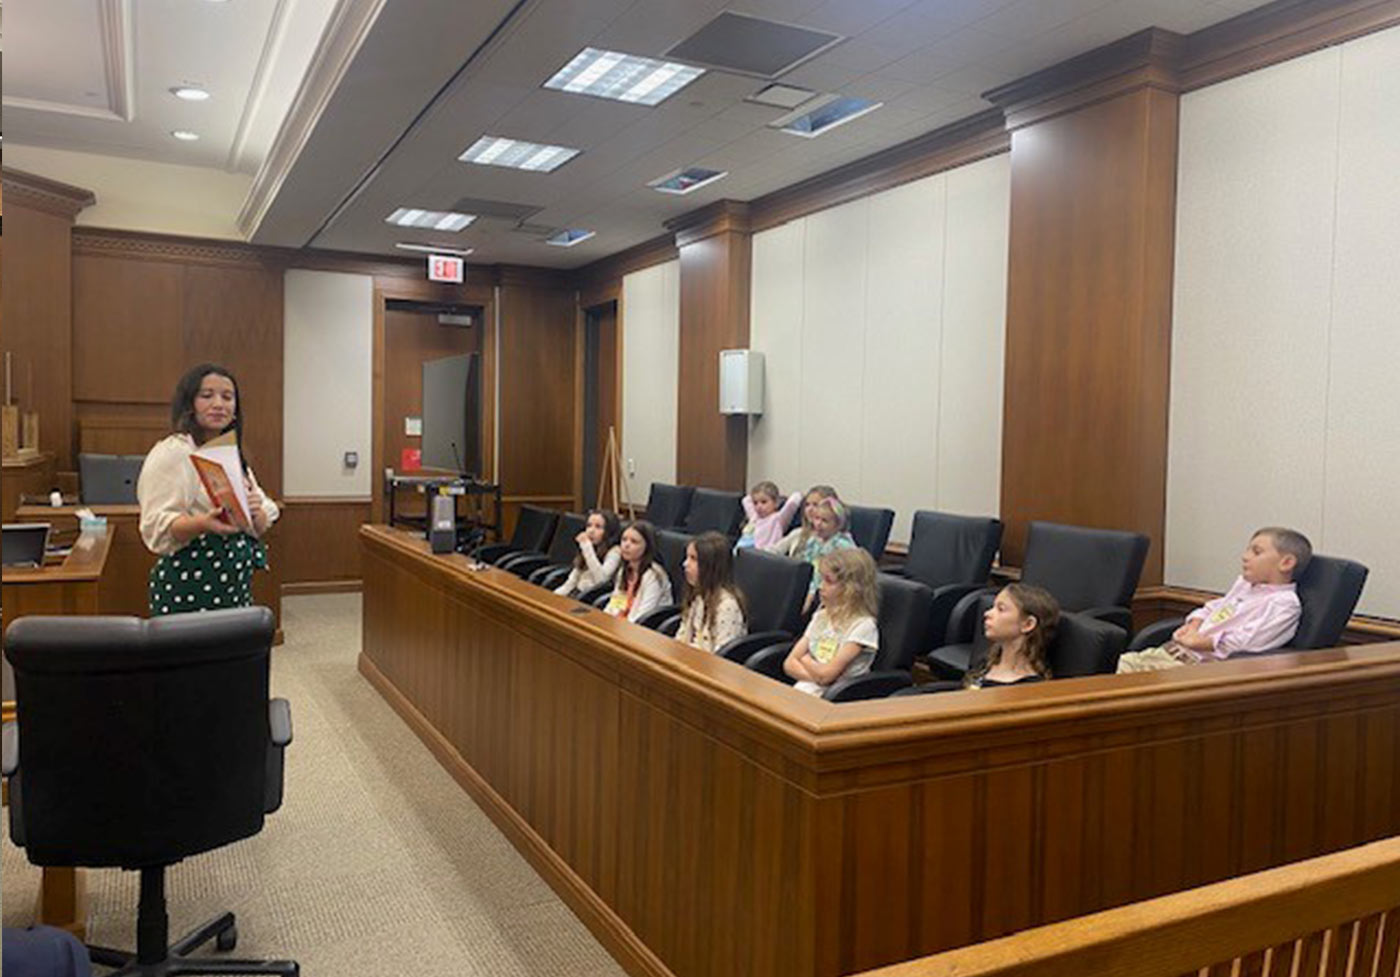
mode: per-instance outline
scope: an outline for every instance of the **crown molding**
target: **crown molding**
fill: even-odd
[[[3,106],[17,109],[119,122],[131,122],[135,117],[133,32],[132,23],[131,0],[97,0],[99,43],[103,64],[103,75],[108,103],[104,107],[8,95],[3,98]]]
[[[272,146],[259,168],[237,220],[240,231],[250,240],[254,235],[369,33],[388,0],[339,0],[291,106],[279,129]]]
[[[573,275],[567,270],[508,264],[489,266],[494,283],[503,287],[520,286],[525,287],[569,290],[574,287]]]
[[[228,240],[207,239],[94,227],[77,227],[72,234],[73,255],[115,257],[150,260],[176,260],[187,263],[229,266],[265,267],[273,261],[267,249]]]
[[[681,248],[709,237],[724,233],[736,233],[747,234],[751,232],[750,203],[728,199],[721,199],[698,209],[665,221],[663,226],[674,235],[676,247]]]
[[[1182,90],[1179,67],[1187,44],[1186,36],[1154,27],[1149,28],[986,92],[981,96],[1002,109],[1006,117],[1005,127],[1010,131],[1147,87],[1177,94]]]
[[[605,257],[596,260],[575,270],[573,276],[575,286],[581,290],[593,288],[620,279],[627,274],[679,258],[674,234],[666,233]]]
[[[90,190],[74,186],[16,169],[5,167],[3,171],[3,182],[5,205],[10,206],[19,205],[72,220],[84,208],[96,202],[95,194]]]

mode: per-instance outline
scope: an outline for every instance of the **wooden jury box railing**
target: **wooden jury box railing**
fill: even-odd
[[[1395,977],[1400,966],[1400,841],[1398,837],[1260,873],[1019,933],[1002,939],[871,972],[861,977],[1199,977],[1228,977],[1233,974],[1263,977],[1330,977]]]
[[[1145,674],[1056,681],[1046,685],[833,705],[494,570],[470,571],[460,556],[433,557],[421,539],[379,526],[360,531],[365,574],[362,670],[630,973],[689,975],[838,975],[893,963],[1310,857],[1400,832],[1400,644],[1380,644]]]

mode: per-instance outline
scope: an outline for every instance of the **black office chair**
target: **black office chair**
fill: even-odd
[[[1365,565],[1348,559],[1314,555],[1297,581],[1297,591],[1301,607],[1301,614],[1297,631],[1292,639],[1280,648],[1253,654],[1267,654],[1336,647],[1362,593],[1369,571]],[[1159,621],[1145,627],[1135,635],[1128,650],[1137,651],[1165,644],[1186,618],[1179,617]]]
[[[584,514],[568,512],[559,517],[556,529],[548,547],[544,552],[523,552],[507,555],[497,562],[496,566],[524,579],[528,579],[534,572],[546,567],[567,565],[578,551],[576,537],[586,526],[587,518]]]
[[[744,595],[747,614],[748,634],[732,640],[717,650],[718,655],[741,664],[762,648],[794,637],[802,626],[803,607],[810,585],[812,570],[810,563],[751,548],[744,548],[735,555],[734,572],[735,587]]]
[[[742,502],[743,494],[706,488],[696,488],[685,521],[685,532],[696,535],[706,531],[716,531],[732,539],[737,538],[745,518]]]
[[[1063,611],[1075,612],[1114,624],[1128,632],[1131,628],[1131,598],[1136,589],[1149,544],[1148,536],[1136,533],[1064,525],[1032,521],[1029,526],[1020,582],[1040,586],[1055,596]],[[959,681],[968,669],[974,637],[981,627],[980,604],[986,593],[980,591],[963,598],[951,611],[944,644],[928,658],[934,676]]]
[[[1114,673],[1126,643],[1126,632],[1116,625],[1081,614],[1067,612],[1062,614],[1055,635],[1047,651],[1047,661],[1054,679]],[[962,681],[939,681],[916,687],[912,686],[895,691],[892,695],[922,695],[962,689]],[[972,667],[977,668],[985,661],[989,646],[979,629],[971,661]]]
[[[880,573],[877,578],[879,608],[877,622],[880,640],[875,659],[867,673],[839,680],[826,689],[822,698],[835,702],[882,698],[912,685],[911,669],[916,657],[928,651],[929,622],[934,598],[932,591],[921,583],[891,574]],[[796,640],[787,640],[756,653],[746,661],[746,667],[786,682],[791,681],[783,670],[783,664]]]
[[[217,973],[298,975],[293,961],[236,961],[188,956],[212,939],[220,951],[233,950],[238,936],[234,914],[226,912],[169,945],[164,885],[166,866],[260,832],[264,817],[282,804],[283,750],[291,740],[290,709],[285,699],[268,700],[269,651],[275,626],[269,609],[253,607],[143,619],[131,617],[26,617],[9,626],[4,651],[15,672],[18,722],[4,726],[3,770],[9,784],[11,836],[34,865],[117,867],[141,872],[136,955],[97,946],[89,949],[93,961],[134,976]]]
[[[895,515],[893,509],[851,505],[847,507],[848,521],[847,530],[857,544],[871,554],[877,563],[883,558]]]
[[[559,516],[558,511],[525,504],[521,508],[509,542],[485,545],[477,548],[472,555],[479,561],[495,565],[504,557],[517,553],[544,551],[552,538]]]
[[[684,526],[695,489],[689,486],[682,486],[652,482],[646,509],[646,519],[658,529],[678,529]]]
[[[975,517],[921,510],[915,513],[906,562],[896,573],[922,583],[933,592],[934,602],[930,620],[929,645],[934,648],[944,646],[948,620],[954,606],[966,595],[985,587],[1002,535],[1003,525],[999,519],[988,517]]]

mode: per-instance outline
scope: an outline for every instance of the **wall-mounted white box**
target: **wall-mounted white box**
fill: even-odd
[[[728,415],[762,415],[764,394],[763,353],[746,349],[733,349],[720,351],[720,413]]]

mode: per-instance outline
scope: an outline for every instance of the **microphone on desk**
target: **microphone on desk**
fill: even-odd
[[[455,440],[450,440],[450,444],[453,450],[455,459],[457,463],[457,469],[459,474],[463,475],[468,474],[462,464],[462,460]]]

